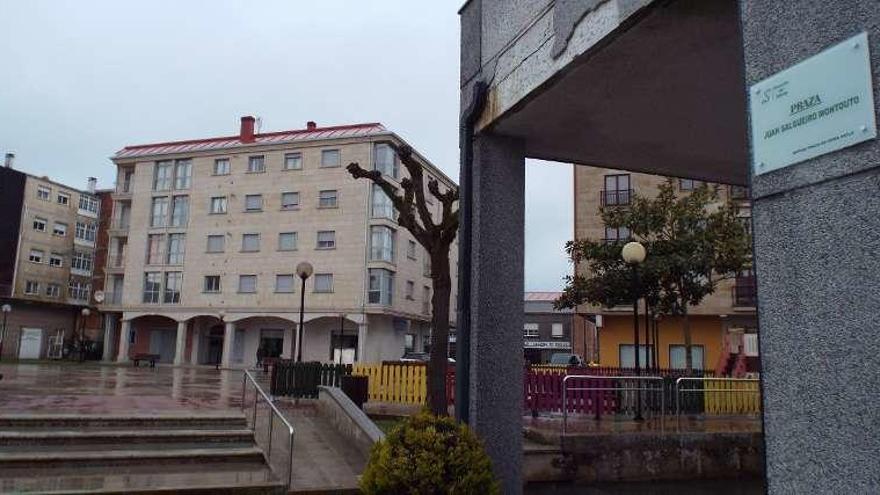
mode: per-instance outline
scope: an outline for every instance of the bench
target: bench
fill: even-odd
[[[135,367],[139,367],[139,361],[149,361],[151,368],[155,368],[156,361],[160,359],[160,355],[157,354],[139,353],[132,357],[133,364]]]

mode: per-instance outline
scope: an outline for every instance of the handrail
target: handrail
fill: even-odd
[[[647,391],[660,392],[661,410],[661,429],[663,426],[663,417],[665,414],[665,399],[662,385],[664,381],[664,377],[650,376],[613,376],[591,375],[566,375],[562,381],[563,392],[562,397],[563,421],[562,430],[562,434],[565,435],[567,430],[567,418],[568,414],[567,401],[567,390],[594,391]],[[661,382],[661,388],[647,387],[591,387],[569,388],[567,382],[570,378],[600,380],[623,380],[648,381]]]
[[[259,396],[262,396],[264,401],[268,404],[273,414],[269,419],[268,434],[267,461],[271,461],[272,445],[272,436],[274,421],[274,416],[278,416],[288,429],[289,433],[289,448],[288,453],[289,459],[288,466],[287,487],[289,492],[292,481],[294,433],[294,427],[274,404],[270,396],[265,393],[248,370],[244,370],[242,390],[242,409],[244,409],[247,385],[248,381],[252,383],[255,390],[260,395],[255,394],[254,401],[252,430],[256,442],[256,426],[257,408]],[[269,465],[271,469],[271,463]]]
[[[681,390],[680,386],[682,382],[689,381],[700,382],[711,381],[737,383],[759,383],[760,379],[748,378],[706,377],[679,377],[675,382],[674,387],[676,419],[680,430],[680,392],[744,392],[748,393],[751,392],[760,394],[760,387],[753,391],[749,390],[735,389],[722,389],[692,388]]]

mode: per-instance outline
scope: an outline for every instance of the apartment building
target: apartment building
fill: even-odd
[[[527,363],[536,364],[548,364],[555,353],[568,353],[583,356],[584,352],[583,347],[584,337],[575,335],[574,311],[570,309],[557,310],[553,308],[555,300],[562,295],[558,292],[525,292],[524,299],[525,318],[524,323],[524,358]]]
[[[82,310],[92,303],[92,281],[100,207],[95,192],[96,179],[90,178],[85,191],[19,171],[12,167],[14,156],[7,155],[6,166],[0,169],[0,193],[3,214],[0,226],[0,300],[9,310],[6,315],[6,331],[3,339],[2,356],[6,358],[33,359],[61,357],[64,339],[71,339],[75,332],[84,332],[91,338],[100,334],[100,318],[84,318]]]
[[[107,336],[118,343],[113,352],[121,362],[138,353],[152,353],[173,364],[221,364],[225,367],[253,366],[259,352],[266,356],[292,357],[303,295],[303,360],[345,362],[399,359],[408,345],[425,342],[430,333],[430,263],[424,249],[395,220],[396,214],[388,197],[366,180],[354,180],[344,168],[350,161],[380,171],[395,184],[407,175],[387,142],[405,144],[401,138],[378,123],[323,127],[309,121],[305,129],[266,133],[255,132],[255,118],[242,117],[239,135],[125,147],[113,156],[118,176],[110,225],[103,311],[116,314]],[[456,185],[423,157],[414,152],[429,177],[438,180],[442,190]],[[305,282],[305,293],[294,268],[303,260],[314,266],[314,272]],[[433,215],[441,215],[441,204],[435,200],[429,204]]]
[[[690,308],[692,341],[692,354],[695,368],[709,369],[728,374],[737,366],[746,367],[751,371],[757,371],[758,362],[755,278],[753,269],[749,268],[732,279],[722,281],[715,293],[706,297],[700,305]],[[667,177],[594,167],[574,166],[574,218],[576,238],[620,242],[628,240],[630,235],[626,228],[613,228],[605,226],[600,215],[600,208],[626,208],[635,194],[650,197],[656,196],[660,184],[666,181]],[[586,305],[578,308],[578,314],[588,314],[596,326],[596,352],[591,358],[603,365],[629,367],[634,365],[633,322],[631,307],[600,308]],[[655,322],[658,328],[659,340],[649,346],[640,345],[640,363],[644,364],[650,353],[656,352],[660,368],[685,368],[685,349],[681,318],[664,317]],[[747,229],[751,230],[751,210],[748,192],[745,188],[733,186],[720,186],[720,200],[732,202]],[[699,181],[684,179],[673,179],[680,194],[686,194],[699,185]],[[642,314],[640,343],[644,344],[644,318]],[[575,266],[580,273],[585,273],[586,266]]]

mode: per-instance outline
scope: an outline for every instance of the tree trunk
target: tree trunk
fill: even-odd
[[[446,377],[448,365],[448,345],[451,285],[449,251],[449,245],[445,244],[437,247],[430,253],[431,259],[431,276],[433,284],[432,305],[432,325],[430,358],[428,366],[428,405],[432,413],[439,416],[444,416],[448,414],[446,394]]]
[[[692,375],[693,363],[691,347],[692,338],[691,334],[689,316],[687,304],[684,304],[683,309],[683,331],[685,346],[686,370],[687,375]]]

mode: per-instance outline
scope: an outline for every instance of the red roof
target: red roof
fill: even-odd
[[[286,143],[304,141],[331,139],[356,138],[388,133],[387,129],[380,123],[359,124],[325,127],[319,127],[312,130],[305,129],[256,134],[254,143],[247,143],[248,146]],[[127,158],[152,155],[186,153],[237,147],[245,145],[240,140],[240,135],[232,136],[128,146],[117,152],[113,158]]]
[[[563,294],[560,292],[525,292],[525,301],[545,301],[550,302],[554,301],[559,298]]]

